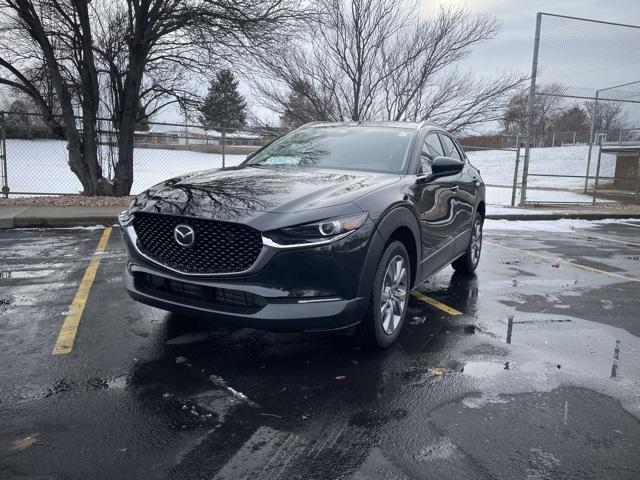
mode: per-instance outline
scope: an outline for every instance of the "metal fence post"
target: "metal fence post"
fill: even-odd
[[[599,89],[596,93],[593,105],[592,115],[591,122],[589,138],[589,144],[587,162],[587,168],[585,178],[584,194],[588,193],[588,182],[590,174],[590,168],[592,152],[592,148],[594,136],[595,121],[597,112],[597,106],[599,94]]]
[[[185,119],[184,123],[185,133],[185,145],[189,146],[189,138],[188,121],[188,117],[185,109]]]
[[[222,168],[225,168],[225,147],[226,131],[224,127],[222,127],[221,135],[222,147]]]
[[[516,202],[517,183],[519,170],[520,156],[520,145],[517,145],[516,156],[515,167],[514,172],[512,192],[511,206],[514,207]]]
[[[636,165],[636,171],[635,186],[634,199],[635,203],[639,203],[640,201],[640,157],[639,155],[638,160],[638,161]]]
[[[594,185],[592,201],[592,205],[596,205],[596,197],[598,190],[599,177],[601,164],[601,150],[602,138],[600,135],[598,138],[598,147],[599,145],[598,154],[596,172],[595,180]]]
[[[522,181],[520,205],[524,206],[526,203],[527,178],[530,158],[530,141],[533,128],[533,122],[535,111],[536,81],[538,59],[540,36],[542,13],[538,11],[536,19],[536,25],[532,69],[531,82],[527,108],[528,114],[526,132],[526,140]]]
[[[0,161],[2,162],[0,166],[2,173],[2,187],[1,191],[4,198],[8,198],[10,190],[8,184],[8,171],[7,164],[6,143],[5,120],[5,112],[0,111]]]

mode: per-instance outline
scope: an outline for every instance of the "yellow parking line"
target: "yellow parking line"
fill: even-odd
[[[411,293],[417,299],[433,306],[451,315],[456,316],[463,315],[463,313],[436,300],[423,294],[415,291]]]
[[[65,318],[59,333],[56,343],[52,352],[53,355],[66,354],[71,352],[82,315],[92,285],[94,281],[101,258],[105,250],[109,237],[111,233],[112,227],[106,227],[81,281],[70,307],[69,312]]]
[[[525,254],[547,260],[551,260],[555,262],[571,266],[585,270],[624,280],[627,281],[640,283],[640,279],[626,276],[579,264],[569,260],[565,260],[561,258],[551,256],[513,247],[508,247],[485,239],[484,242],[486,243],[503,249]]]

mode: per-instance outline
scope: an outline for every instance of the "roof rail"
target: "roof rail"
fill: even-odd
[[[316,121],[312,122],[309,122],[302,125],[297,128],[297,129],[301,129],[318,125],[329,123],[330,122],[324,121]]]

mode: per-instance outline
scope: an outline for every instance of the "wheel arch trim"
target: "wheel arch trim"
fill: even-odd
[[[415,214],[409,207],[402,205],[396,205],[387,210],[380,218],[377,222],[376,227],[367,252],[358,290],[359,296],[369,299],[371,283],[375,275],[379,260],[383,253],[386,245],[392,237],[393,233],[402,227],[406,227],[412,232],[415,245],[416,260],[412,266],[414,271],[412,273],[412,286],[420,278],[421,272],[421,237],[419,224]]]

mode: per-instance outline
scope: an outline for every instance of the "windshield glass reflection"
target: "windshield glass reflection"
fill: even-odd
[[[276,140],[246,162],[245,166],[280,167],[309,167],[336,168],[393,173],[400,173],[406,164],[410,145],[414,132],[406,129],[375,127],[329,127],[325,128],[310,128],[294,131]]]

